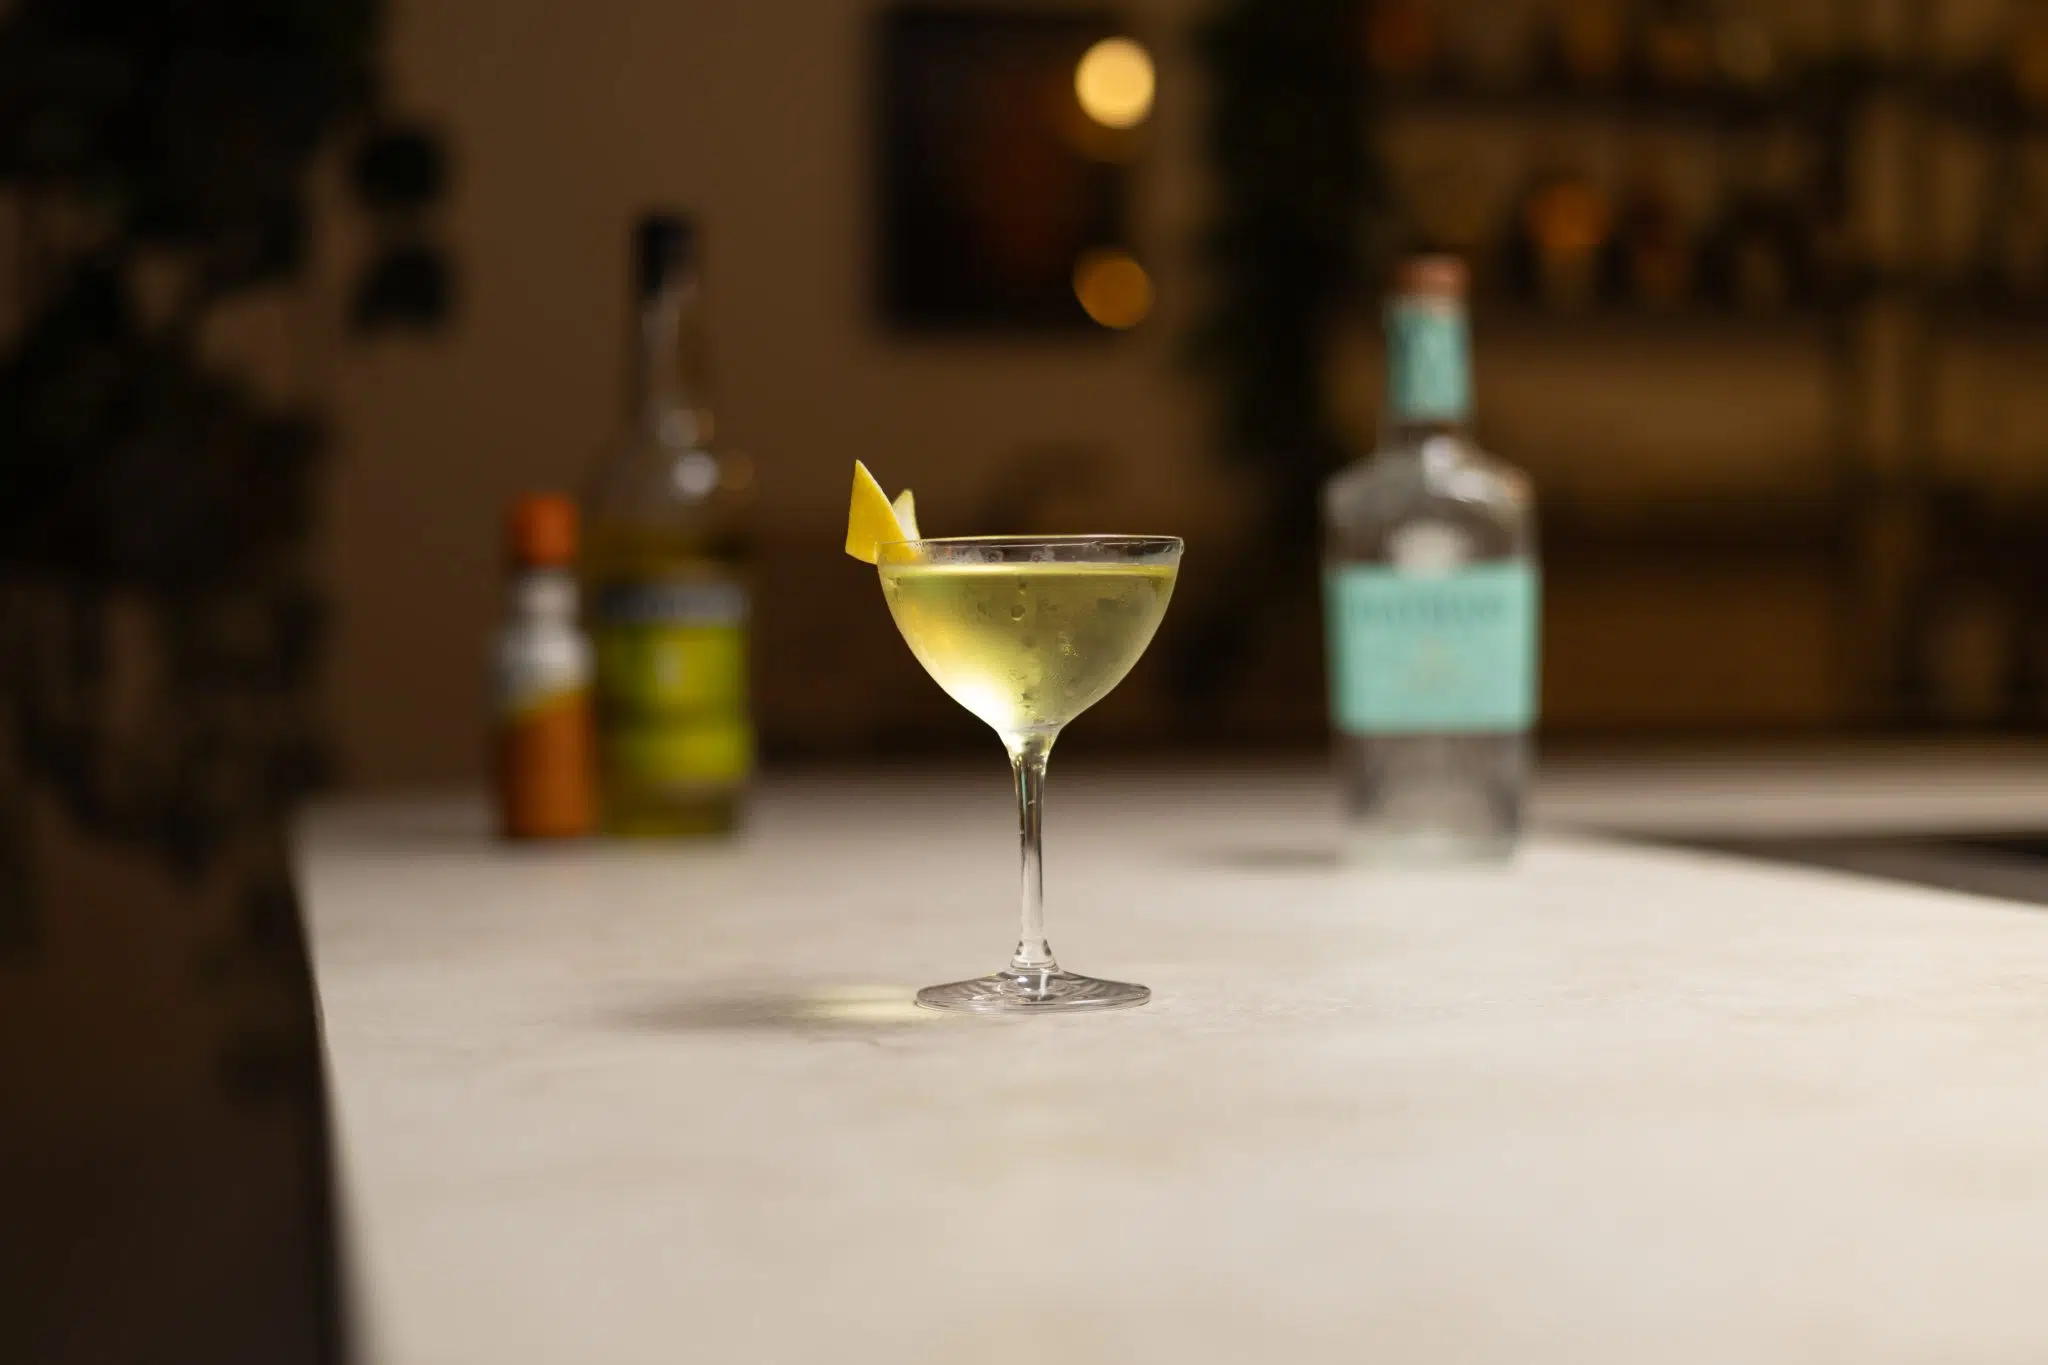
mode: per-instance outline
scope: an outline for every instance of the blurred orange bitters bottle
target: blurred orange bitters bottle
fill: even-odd
[[[496,776],[501,832],[512,839],[570,838],[591,834],[597,823],[591,649],[578,624],[577,552],[577,504],[562,495],[530,495],[514,503],[508,522],[509,580],[506,620],[497,644]]]

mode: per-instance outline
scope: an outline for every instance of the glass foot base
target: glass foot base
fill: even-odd
[[[917,993],[917,1003],[929,1009],[1029,1013],[1112,1009],[1142,1005],[1150,999],[1150,989],[1142,985],[1095,979],[1063,971],[1048,973],[1005,972],[977,979],[927,987]]]

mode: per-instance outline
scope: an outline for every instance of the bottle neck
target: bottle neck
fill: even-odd
[[[1458,300],[1434,296],[1395,296],[1386,308],[1388,375],[1385,404],[1385,444],[1395,449],[1419,449],[1433,437],[1463,435],[1471,415],[1471,387],[1465,311]]]
[[[707,446],[713,440],[713,418],[709,395],[708,348],[698,276],[693,270],[678,265],[642,293],[635,308],[633,350],[635,357],[629,400],[631,417],[665,443],[691,447]]]
[[[574,574],[564,566],[518,566],[513,569],[508,587],[509,613],[513,620],[530,624],[574,624],[578,613],[578,590]]]
[[[1465,422],[1401,420],[1388,419],[1382,436],[1381,451],[1397,454],[1416,454],[1425,450],[1464,451],[1469,445],[1469,430]]]

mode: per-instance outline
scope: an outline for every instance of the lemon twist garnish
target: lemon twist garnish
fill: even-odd
[[[855,463],[845,549],[850,556],[869,564],[877,563],[880,545],[919,538],[913,496],[907,489],[892,504],[865,465],[857,459]]]

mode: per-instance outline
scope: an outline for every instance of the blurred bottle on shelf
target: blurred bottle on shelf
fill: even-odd
[[[1840,143],[1824,141],[1800,158],[1793,172],[1797,212],[1802,222],[1812,298],[1818,303],[1845,302],[1858,295],[1868,282],[1866,271],[1871,258],[1852,209],[1848,148]]]
[[[2010,9],[2000,48],[2004,55],[2005,77],[2017,106],[2022,112],[2037,117],[2048,116],[2048,7],[2036,0],[2018,0]]]
[[[1721,0],[1712,19],[1713,76],[1726,87],[1739,92],[1762,93],[1782,83],[1786,76],[1784,46],[1765,9],[1752,0]]]
[[[2032,307],[2048,300],[2048,195],[2044,195],[2040,163],[2012,143],[2005,143],[1993,160],[1980,223],[1973,282],[1982,299],[1993,308]]]
[[[1365,13],[1365,47],[1368,71],[1379,81],[1393,86],[1422,84],[1433,74],[1437,53],[1436,16],[1423,0],[1372,0]]]
[[[639,221],[634,244],[633,368],[626,430],[603,455],[586,495],[587,546],[583,562],[595,649],[603,823],[607,832],[627,836],[675,836],[725,833],[736,827],[752,766],[753,738],[748,705],[747,661],[750,468],[744,459],[717,449],[710,403],[699,240],[694,223],[679,215],[656,212]]]
[[[1554,13],[1550,33],[1550,66],[1556,79],[1566,86],[1594,89],[1614,88],[1626,78],[1629,52],[1629,25],[1623,0],[1562,0]]]
[[[1651,90],[1680,93],[1697,91],[1709,85],[1715,74],[1714,40],[1710,17],[1699,0],[1644,0],[1637,10],[1635,45],[1636,64],[1640,83]]]
[[[1511,292],[1545,308],[1566,312],[1583,310],[1598,302],[1601,263],[1613,225],[1612,207],[1604,191],[1578,168],[1552,163],[1532,176],[1519,197],[1505,249],[1504,271]]]
[[[1447,34],[1448,64],[1461,83],[1482,91],[1505,92],[1524,89],[1532,84],[1540,66],[1539,40],[1533,12],[1527,0],[1458,0]]]
[[[1604,256],[1603,285],[1607,297],[1621,306],[1662,312],[1684,306],[1690,300],[1694,285],[1695,247],[1688,224],[1673,194],[1661,160],[1647,152],[1639,152],[1632,160]]]
[[[494,771],[501,833],[511,839],[571,838],[590,834],[595,827],[597,802],[593,728],[591,650],[578,624],[576,504],[564,495],[541,494],[519,499],[508,518],[509,583],[506,619],[496,649],[496,734]]]
[[[1802,180],[1802,156],[1797,143],[1790,135],[1739,138],[1733,148],[1723,208],[1705,238],[1702,253],[1702,272],[1708,295],[1719,305],[1744,312],[1771,312],[1818,302],[1820,292],[1814,253],[1814,214]]]

